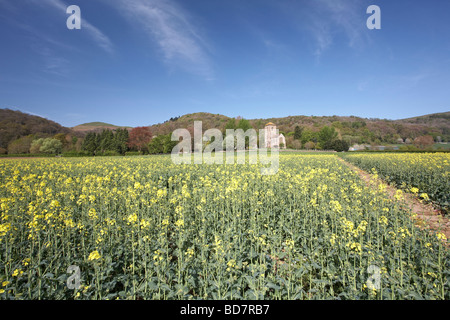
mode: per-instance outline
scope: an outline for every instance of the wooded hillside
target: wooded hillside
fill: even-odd
[[[122,154],[129,151],[150,152],[156,153],[169,150],[172,145],[169,135],[176,129],[183,128],[187,129],[193,133],[194,121],[202,121],[203,132],[214,127],[225,133],[226,128],[232,129],[239,128],[243,129],[252,128],[258,130],[264,129],[266,123],[271,122],[275,123],[280,132],[285,135],[287,147],[295,149],[312,148],[325,148],[324,136],[330,136],[335,141],[345,142],[345,145],[364,144],[415,144],[419,147],[423,148],[431,144],[450,141],[450,112],[432,114],[400,120],[370,119],[351,116],[291,116],[280,118],[256,119],[248,119],[244,121],[241,117],[231,118],[223,115],[204,112],[189,114],[169,119],[163,123],[148,126],[144,141],[154,140],[152,144],[145,148],[142,143],[136,144],[133,133],[130,137],[127,133],[139,128],[121,127],[101,122],[93,122],[80,125],[73,128],[66,128],[55,122],[41,117],[7,109],[0,109],[0,154],[19,154],[30,153],[30,150],[39,151],[43,145],[49,145],[56,146],[50,150],[61,152],[81,152],[85,151],[91,154],[105,153],[107,151]],[[59,140],[61,145],[53,141],[47,141],[41,140],[32,147],[34,141],[40,139],[48,139]],[[43,150],[49,149],[44,146]],[[115,147],[106,147],[110,145]]]

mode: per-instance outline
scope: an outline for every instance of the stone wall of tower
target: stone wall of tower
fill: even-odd
[[[283,149],[286,149],[286,142],[285,138],[283,134],[280,134],[279,139],[279,145],[283,144]]]
[[[268,148],[273,148],[278,147],[279,143],[278,142],[278,137],[276,133],[276,126],[272,125],[269,125],[265,127],[265,147]]]

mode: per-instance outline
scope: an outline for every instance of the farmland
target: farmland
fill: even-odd
[[[261,176],[260,165],[174,165],[169,156],[84,158],[80,159],[13,159],[0,161],[0,254],[0,299],[445,299],[449,299],[450,273],[449,253],[445,246],[448,241],[443,234],[416,228],[410,213],[395,200],[388,197],[383,187],[370,188],[334,154],[281,154],[278,174]],[[407,188],[414,186],[434,197],[429,181],[436,181],[444,191],[448,189],[449,154],[439,159],[413,154],[399,160],[406,173],[394,179],[396,183],[404,182]],[[72,265],[80,270],[79,286],[68,288],[69,269]],[[366,165],[393,178],[381,159]],[[422,186],[414,183],[422,170],[430,175]],[[395,198],[403,197],[400,190]],[[355,159],[347,159],[359,165]]]
[[[399,154],[352,154],[343,156],[346,160],[369,172],[373,172],[380,176],[386,181],[404,190],[418,194],[422,199],[433,202],[448,214],[450,203],[450,157],[448,153],[436,153],[438,154],[427,153],[413,154],[401,153]]]

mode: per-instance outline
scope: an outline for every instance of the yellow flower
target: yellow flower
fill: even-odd
[[[50,204],[51,207],[56,207],[54,208],[60,207],[60,203],[56,200],[52,200]]]
[[[4,281],[2,284],[3,287],[7,286],[7,285],[11,283],[8,281]]]
[[[2,237],[11,229],[11,225],[8,223],[6,224],[0,224],[0,237]]]
[[[129,215],[127,218],[127,220],[129,224],[134,223],[136,223],[138,219],[137,214],[136,213]]]
[[[163,198],[167,193],[166,189],[159,189],[157,192],[157,197],[159,198]]]
[[[183,227],[184,225],[184,220],[182,219],[180,219],[176,221],[175,224],[177,227]]]
[[[386,225],[388,224],[388,220],[385,216],[381,216],[379,220],[379,223],[382,224]]]
[[[231,259],[227,264],[228,268],[225,270],[230,271],[232,270],[230,269],[236,268],[236,261],[233,259]]]
[[[160,251],[159,249],[155,251],[154,252],[153,260],[156,261],[155,264],[158,265],[158,261],[162,261],[163,259],[162,255],[162,251]]]
[[[88,258],[89,261],[93,261],[96,260],[101,259],[101,256],[97,250],[96,250],[92,252],[91,252]]]
[[[290,239],[288,239],[285,241],[285,245],[290,249],[293,249],[294,247],[294,240]]]
[[[422,198],[426,201],[430,200],[429,199],[429,195],[428,197],[427,193],[421,193],[420,196]]]
[[[361,252],[362,250],[360,243],[352,242],[350,242],[346,244],[346,246],[356,253]]]
[[[419,189],[415,187],[413,187],[409,190],[413,193],[416,194],[419,192]]]
[[[95,209],[96,208],[91,208],[88,213],[89,217],[93,219],[97,219],[98,217],[97,213]]]
[[[399,188],[396,192],[396,195],[395,193],[394,197],[396,200],[400,200],[404,197],[402,197],[402,192]]]
[[[146,228],[151,225],[150,221],[143,219],[141,219],[140,224],[141,228],[145,229]]]
[[[441,240],[446,241],[447,239],[447,238],[444,233],[437,233],[436,235],[439,240]]]
[[[409,236],[411,236],[411,234],[407,228],[402,228],[401,226],[398,230],[397,234],[398,232],[398,236],[399,234],[402,238],[406,238],[407,234]]]
[[[337,237],[337,235],[333,233],[331,236],[330,241],[331,244],[334,245],[336,241]]]
[[[341,204],[337,201],[335,200],[331,200],[330,203],[330,205],[335,212],[342,213],[342,208]]]
[[[15,269],[12,275],[14,277],[21,276],[23,273],[23,271],[16,269]]]
[[[190,248],[188,248],[185,254],[186,255],[190,258],[192,258],[194,255],[194,251],[195,253],[194,249]]]

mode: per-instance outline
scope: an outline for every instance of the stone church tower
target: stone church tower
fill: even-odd
[[[266,124],[265,129],[265,147],[268,148],[279,148],[281,143],[282,144],[282,148],[286,148],[286,145],[285,138],[283,134],[277,134],[277,132],[276,125],[271,122],[270,122]]]

